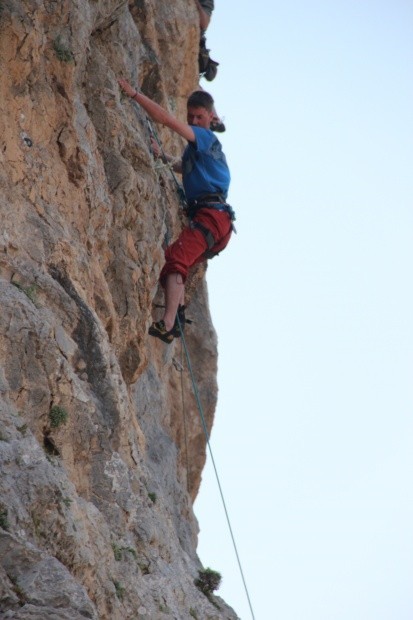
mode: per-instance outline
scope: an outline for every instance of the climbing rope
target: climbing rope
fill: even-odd
[[[161,142],[157,134],[149,117],[146,117],[148,127],[150,134],[154,139],[157,143],[160,149],[161,154],[161,158],[165,165],[169,170],[171,174],[173,180],[175,184],[179,199],[182,207],[186,209],[187,204],[184,190],[182,186],[178,181],[171,164],[167,161],[167,157],[165,153]]]
[[[185,353],[187,364],[190,374],[194,393],[200,417],[216,479],[224,510],[229,530],[238,565],[251,614],[253,620],[255,620],[255,617],[241,562],[230,520],[221,484],[211,446],[202,406],[193,371],[188,350],[185,339],[182,326],[179,315],[176,315],[181,336],[182,349]],[[145,117],[150,134],[155,140],[159,146],[163,161],[169,169],[177,190],[181,206],[185,209],[187,205],[184,189],[177,179],[172,167],[168,162],[160,140],[148,116]],[[186,421],[183,394],[183,365],[182,363],[181,378],[182,397],[184,416],[184,425],[186,456],[187,478],[187,489],[189,482],[189,470]],[[139,107],[133,100],[133,108],[140,121]]]
[[[184,190],[182,186],[179,182],[175,174],[171,164],[167,161],[167,157],[166,155],[159,137],[149,117],[145,114],[145,118],[150,135],[154,138],[160,149],[161,154],[161,158],[164,164],[161,168],[167,168],[169,171],[176,187],[177,193],[182,207],[186,209],[187,204]],[[131,103],[136,116],[141,122],[141,116],[140,112],[141,108],[133,99]]]
[[[206,424],[202,406],[190,359],[190,358],[183,331],[182,325],[178,313],[177,315],[177,319],[181,336],[182,345],[184,350],[188,368],[191,378],[194,394],[201,420],[202,425],[206,439],[209,452],[214,471],[226,518],[227,523],[229,530],[238,565],[251,614],[253,620],[255,620],[255,617],[252,605],[241,562],[232,528],[223,492],[213,454],[210,442],[210,439]]]
[[[181,366],[180,370],[181,378],[181,391],[182,403],[183,419],[184,429],[185,449],[186,471],[186,479],[187,491],[189,494],[189,460],[188,443],[187,422],[186,409],[185,405],[184,392],[183,375],[184,363],[183,365],[184,357],[184,349],[182,344],[181,349]]]

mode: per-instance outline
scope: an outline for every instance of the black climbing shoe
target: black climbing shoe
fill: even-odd
[[[214,132],[222,133],[226,131],[226,129],[225,125],[222,121],[222,120],[217,117],[214,117],[210,125],[210,130]]]
[[[174,337],[173,332],[175,325],[172,330],[168,331],[166,329],[164,321],[161,320],[157,322],[153,322],[148,331],[149,335],[156,337],[160,339],[165,343],[169,344],[173,341]]]
[[[200,42],[198,61],[199,65],[199,70],[200,76],[202,76],[209,81],[212,81],[216,76],[219,63],[210,58],[209,52],[210,50],[206,48],[206,40],[205,36],[202,36]]]
[[[191,321],[186,319],[185,314],[185,305],[179,305],[177,313],[173,327],[170,333],[176,338],[181,337],[181,330],[184,331],[185,324],[186,322],[190,323]]]

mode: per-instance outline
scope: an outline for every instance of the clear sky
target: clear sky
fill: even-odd
[[[300,0],[255,2],[218,0],[206,38],[213,58],[221,62],[216,80],[201,84],[215,96],[218,112],[225,117],[227,132],[220,136],[233,173],[230,200],[236,211],[238,233],[225,253],[210,263],[208,277],[211,310],[219,341],[219,401],[211,443],[255,614],[256,620],[413,620],[413,241],[413,3],[409,0]],[[222,595],[244,620],[251,617],[213,471],[208,463],[195,509],[201,526],[199,554],[203,564],[223,573]]]

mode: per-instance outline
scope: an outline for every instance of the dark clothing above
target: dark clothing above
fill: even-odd
[[[214,0],[199,0],[199,2],[205,12],[210,16],[211,16],[214,9]]]

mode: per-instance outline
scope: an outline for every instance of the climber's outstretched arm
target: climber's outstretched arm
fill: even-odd
[[[191,127],[187,124],[181,121],[176,118],[155,102],[148,97],[137,91],[124,79],[118,79],[118,83],[124,92],[142,106],[147,113],[154,121],[162,124],[168,127],[190,142],[195,142],[196,140],[195,135]]]

